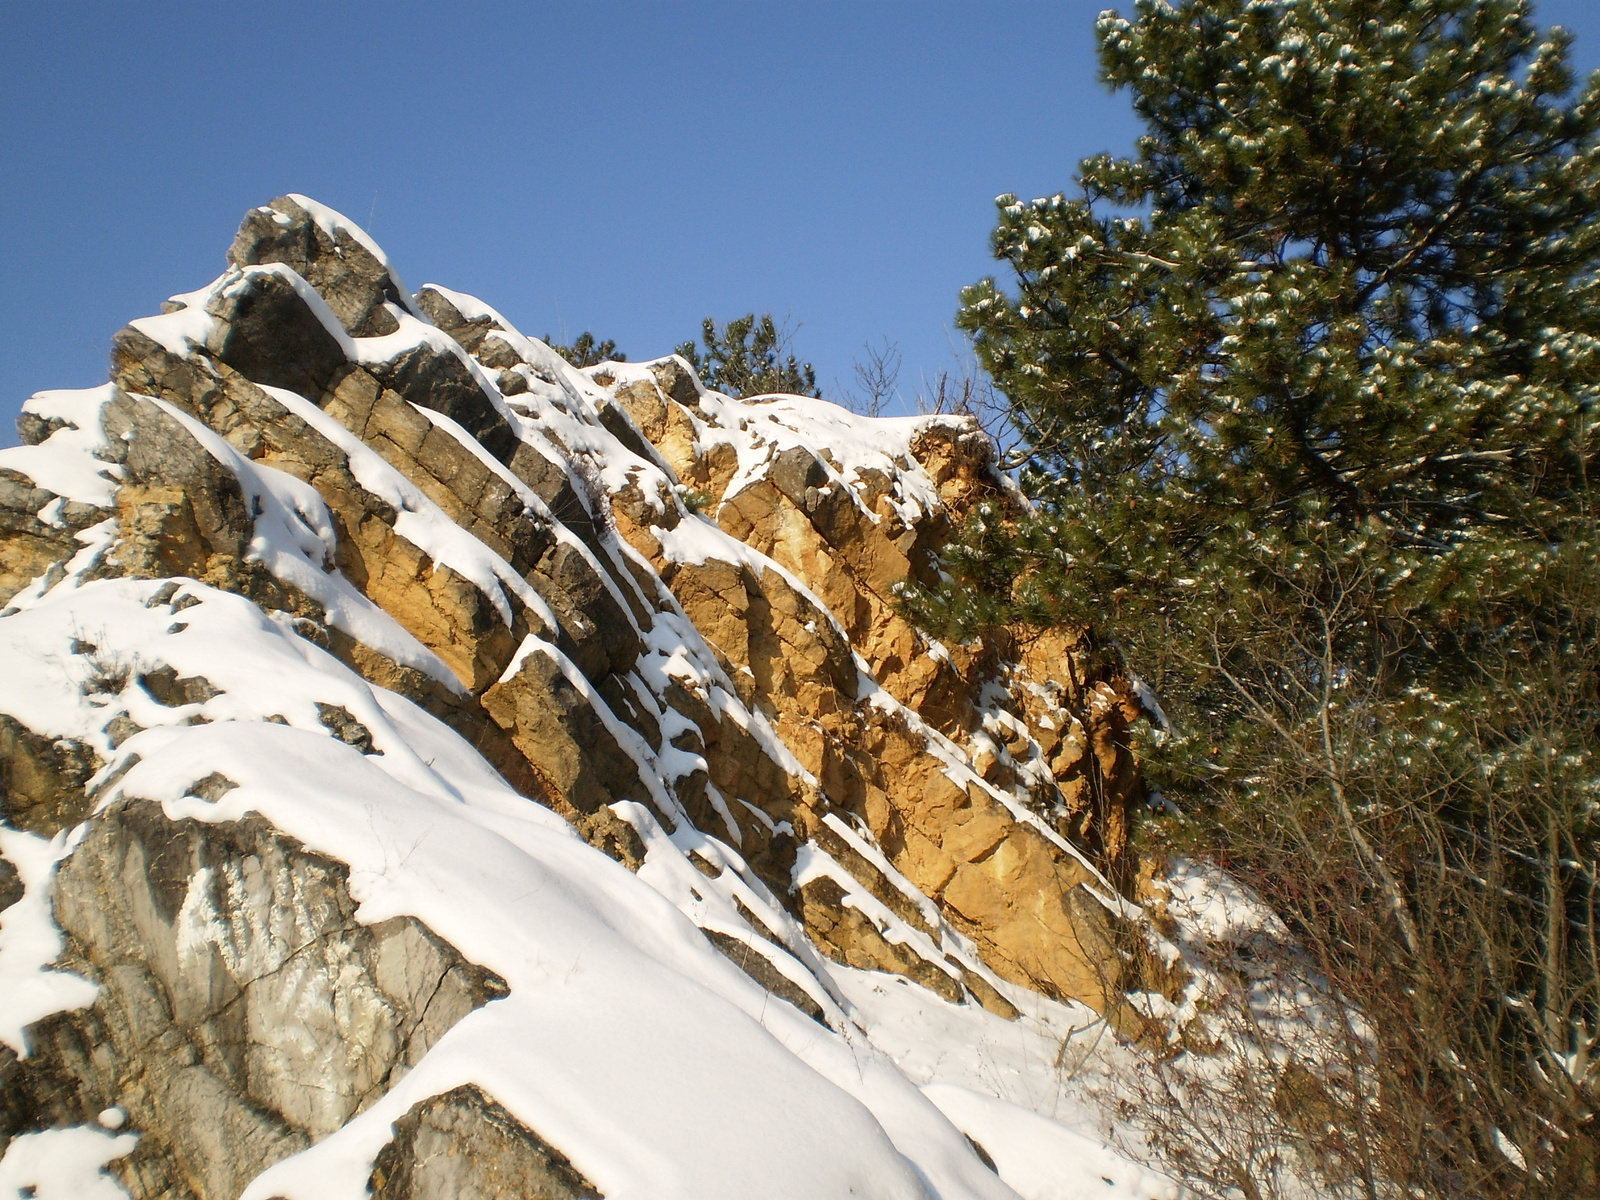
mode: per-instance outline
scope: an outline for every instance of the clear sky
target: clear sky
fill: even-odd
[[[903,392],[952,363],[951,323],[960,288],[994,269],[986,248],[996,193],[1044,194],[1068,187],[1077,160],[1099,150],[1127,151],[1137,130],[1126,100],[1096,83],[1092,20],[1110,0],[1039,3],[645,3],[89,3],[0,1],[0,438],[9,445],[16,406],[34,390],[103,383],[110,336],[121,324],[213,279],[243,211],[287,191],[305,192],[368,226],[414,288],[431,281],[479,295],[532,336],[594,330],[635,358],[660,356],[697,332],[701,318],[769,310],[798,324],[797,351],[814,363],[825,395],[848,390],[863,341],[894,340],[904,356]],[[1541,0],[1538,17],[1578,33],[1577,66],[1600,68],[1600,0]]]

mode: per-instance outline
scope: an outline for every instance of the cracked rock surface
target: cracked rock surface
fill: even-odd
[[[288,1164],[326,1162],[384,1198],[633,1195],[653,1162],[660,1196],[748,1196],[766,1164],[818,1137],[839,1152],[802,1154],[819,1196],[868,1180],[879,1196],[1010,1196],[995,1171],[876,1048],[870,1020],[845,991],[889,982],[977,1029],[1071,1010],[1138,1037],[1128,991],[1175,993],[1182,983],[1151,960],[1127,840],[1128,812],[1144,795],[1128,727],[1146,715],[1112,654],[1085,635],[1010,630],[948,648],[908,625],[895,598],[902,583],[937,577],[939,548],[974,504],[1015,505],[986,436],[964,417],[870,419],[800,396],[736,400],[706,390],[680,358],[575,369],[476,299],[432,285],[412,296],[368,235],[310,198],[289,195],[245,215],[218,280],[115,334],[109,385],[30,399],[0,470],[0,809],[17,862],[0,853],[0,921],[27,930],[34,957],[0,983],[68,997],[0,1045],[0,1138],[124,1121],[138,1144],[108,1168],[134,1200],[225,1200]],[[399,836],[390,785],[473,818],[528,854],[514,899],[573,887],[627,955],[642,941],[669,976],[654,1041],[674,1048],[716,1005],[718,1034],[753,1023],[726,1069],[732,1079],[769,1051],[789,1091],[750,1090],[776,1113],[813,1112],[808,1129],[761,1126],[731,1149],[714,1129],[659,1146],[621,1098],[582,1091],[613,1075],[662,1100],[658,1124],[711,1101],[643,1054],[619,1063],[599,1035],[554,1109],[483,1069],[403,1093],[453,1031],[506,1010],[512,971],[474,962],[417,911],[443,914],[469,880],[406,870],[439,861],[430,830]],[[248,799],[313,785],[272,760],[209,758],[197,746],[292,745],[342,780],[379,865],[360,868],[349,827],[307,816],[297,839]],[[487,902],[459,945],[493,949],[530,932]],[[545,969],[539,953],[519,986],[558,1007],[579,968]],[[414,909],[371,901],[404,876]],[[523,1028],[506,1051],[557,1053]]]

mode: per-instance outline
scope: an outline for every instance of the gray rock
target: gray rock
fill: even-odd
[[[67,422],[57,418],[45,418],[29,412],[21,412],[16,420],[16,428],[21,442],[25,445],[37,445],[42,443],[55,431],[66,426]]]
[[[347,359],[338,342],[291,283],[278,275],[261,273],[253,276],[213,298],[207,310],[219,323],[207,346],[220,360],[257,384],[281,387],[315,400]]]
[[[221,692],[202,676],[179,677],[176,671],[168,665],[140,674],[139,682],[146,692],[159,703],[169,707],[178,707],[195,703],[205,703]]]
[[[454,304],[434,288],[425,286],[418,294],[416,300],[418,306],[435,325],[453,338],[471,353],[477,354],[485,337],[491,332],[500,328],[497,323],[486,317],[475,318],[469,321]]]
[[[515,676],[495,684],[482,695],[483,706],[500,726],[510,732],[519,750],[551,780],[551,789],[580,813],[592,813],[621,798],[633,799],[649,805],[650,798],[639,778],[633,759],[625,752],[584,695],[568,680],[548,654],[535,653],[525,656]]]
[[[568,542],[558,542],[551,546],[528,578],[555,611],[564,637],[562,648],[591,680],[598,681],[608,674],[625,674],[634,664],[643,648],[631,625],[630,614],[621,608],[589,560]],[[628,587],[624,581],[618,590]]]
[[[697,407],[698,400],[697,381],[681,360],[675,356],[651,367],[652,374],[663,393],[678,403],[687,407]]]
[[[382,753],[375,750],[370,730],[343,706],[317,702],[317,707],[321,723],[339,740],[354,747],[364,754]]]
[[[819,1023],[826,1025],[823,1010],[806,992],[779,971],[767,957],[736,938],[715,930],[701,930],[716,948],[756,983],[770,993],[790,1003]]]
[[[395,1137],[378,1156],[370,1185],[374,1200],[573,1200],[603,1200],[602,1194],[571,1165],[570,1161],[474,1085],[467,1085],[419,1103],[395,1123]]]
[[[571,472],[528,443],[519,443],[507,467],[543,500],[554,516],[593,548],[599,544],[600,528],[576,490]]]
[[[660,455],[647,440],[625,408],[608,400],[603,400],[597,406],[602,425],[633,454],[647,462],[664,465]]]
[[[22,898],[26,889],[15,866],[0,856],[0,914]]]
[[[398,329],[398,322],[384,306],[387,302],[406,308],[406,298],[384,265],[355,238],[341,230],[332,235],[318,225],[301,205],[288,197],[278,197],[264,209],[253,209],[243,220],[227,257],[235,267],[280,262],[292,268],[321,294],[349,334],[360,337],[386,335]]]
[[[0,713],[0,817],[13,827],[49,836],[86,818],[91,804],[82,789],[98,767],[92,749],[83,743],[40,736],[9,715]]]
[[[825,465],[808,449],[796,446],[782,452],[773,460],[768,476],[781,493],[798,506],[804,508],[807,491],[819,488],[827,482],[828,474]]]
[[[485,335],[474,354],[483,365],[497,371],[502,371],[524,363],[524,359],[506,338],[491,331]]]
[[[25,474],[0,467],[0,605],[8,600],[34,579],[69,560],[81,547],[74,537],[74,532],[104,518],[107,511],[88,505],[68,501],[56,506],[56,524],[47,524],[39,518],[38,513],[58,497],[38,486]]]
[[[449,350],[425,344],[413,347],[386,363],[367,367],[383,384],[414,404],[448,415],[471,434],[500,462],[509,462],[519,443],[518,437],[464,362]]]
[[[512,370],[501,370],[498,375],[497,382],[503,395],[509,397],[527,392],[530,388],[527,380],[522,374]]]
[[[55,1015],[29,1029],[35,1053],[0,1065],[2,1135],[90,1119],[112,1103],[124,1107],[142,1140],[125,1176],[138,1200],[159,1195],[231,1200],[257,1172],[339,1128],[392,1086],[460,1017],[506,990],[496,975],[470,963],[412,918],[399,918],[369,926],[358,923],[344,865],[306,851],[257,815],[234,823],[171,822],[153,801],[122,801],[95,818],[84,841],[58,871],[54,892],[56,915],[70,946],[62,964],[99,982],[100,994],[92,1009]]]

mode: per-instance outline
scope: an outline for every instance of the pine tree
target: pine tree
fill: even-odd
[[[778,326],[769,312],[758,319],[753,313],[729,321],[720,331],[712,318],[705,318],[702,329],[703,355],[692,340],[677,347],[676,353],[685,358],[708,387],[735,397],[777,394],[819,396],[812,364],[800,362],[788,351],[791,338],[790,330]]]
[[[543,340],[553,350],[572,365],[579,368],[594,366],[606,361],[626,362],[626,355],[617,352],[617,343],[613,340],[598,341],[590,331],[584,331],[569,345],[556,342],[548,333]]]
[[[1026,441],[1030,516],[981,510],[944,562],[951,585],[908,600],[923,621],[961,634],[1005,623],[1089,625],[1157,687],[1174,723],[1144,746],[1153,779],[1191,815],[1174,836],[1226,860],[1283,910],[1337,987],[1384,1020],[1373,1051],[1385,1098],[1366,1120],[1365,1167],[1431,1195],[1556,1195],[1600,1192],[1595,1110],[1600,1109],[1600,821],[1600,577],[1593,489],[1600,385],[1600,75],[1575,94],[1561,31],[1541,37],[1521,0],[1138,0],[1133,20],[1106,13],[1097,25],[1104,81],[1129,93],[1145,128],[1134,157],[1085,159],[1072,192],[1028,202],[1001,196],[993,252],[1012,270],[1011,292],[991,278],[965,291],[960,317]],[[1526,1171],[1498,1143],[1503,1136],[1522,1148]]]

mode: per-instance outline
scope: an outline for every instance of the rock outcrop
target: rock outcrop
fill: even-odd
[[[365,233],[303,196],[248,213],[219,280],[117,333],[107,387],[39,395],[24,408],[21,448],[0,452],[0,620],[16,679],[0,689],[0,804],[12,838],[54,839],[54,875],[33,873],[30,905],[48,889],[61,949],[36,969],[90,981],[94,1000],[40,1013],[0,1057],[0,1140],[124,1112],[139,1147],[111,1169],[133,1197],[289,1196],[323,1145],[354,1145],[374,1196],[628,1195],[639,1177],[490,1072],[437,1067],[510,1003],[555,1004],[570,979],[528,983],[453,916],[410,872],[448,896],[433,825],[399,826],[385,788],[436,798],[522,850],[556,837],[542,880],[595,877],[644,913],[665,900],[706,936],[655,957],[766,1026],[837,1090],[830,1056],[863,1033],[837,972],[880,972],[1011,1020],[1030,996],[1084,1005],[1126,1033],[1138,1030],[1123,993],[1151,987],[1127,844],[1128,811],[1142,793],[1126,730],[1142,715],[1136,693],[1087,639],[1016,631],[986,642],[943,647],[906,623],[896,589],[937,575],[939,547],[972,504],[1014,505],[985,435],[963,417],[869,419],[799,396],[736,400],[705,390],[681,359],[574,369],[477,300],[434,286],[413,297]],[[873,1176],[873,1194],[1009,1195],[967,1145],[907,1131],[944,1118],[861,1083],[848,1104],[922,1174]],[[338,803],[365,803],[369,830],[296,799],[310,772]],[[676,1177],[657,1194],[730,1195],[734,1180]],[[589,1098],[586,1131],[626,1121],[627,1104]],[[621,868],[575,858],[568,827]],[[25,890],[0,879],[18,923]],[[621,1070],[597,1047],[590,1071]],[[645,1091],[670,1088],[642,1062]]]

